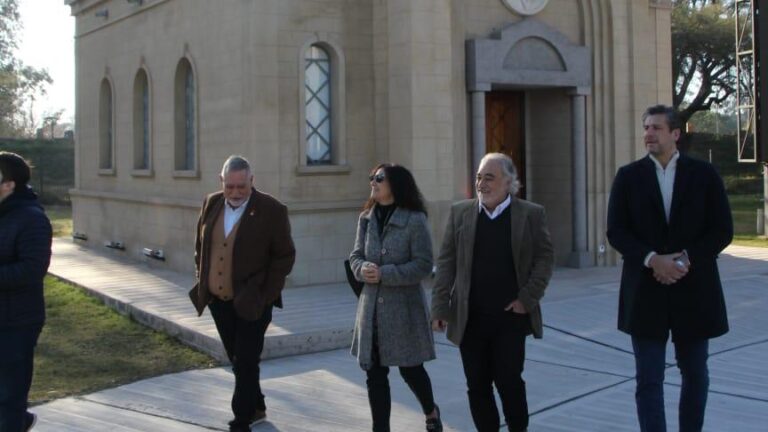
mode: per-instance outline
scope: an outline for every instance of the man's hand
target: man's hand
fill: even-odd
[[[688,272],[690,265],[686,255],[682,252],[663,255],[654,255],[650,260],[649,264],[654,272],[654,278],[660,283],[666,285],[670,285],[675,283],[684,277]]]
[[[443,320],[432,320],[432,329],[435,331],[441,332],[445,331],[445,330],[447,326],[447,321]]]
[[[374,263],[368,262],[366,260],[363,264],[361,272],[365,283],[375,284],[380,282],[380,270],[378,266]]]
[[[505,311],[507,311],[511,310],[515,313],[520,314],[526,314],[527,312],[523,304],[519,300],[515,300],[505,307]]]

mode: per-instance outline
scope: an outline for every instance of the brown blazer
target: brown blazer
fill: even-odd
[[[475,232],[479,214],[478,199],[460,201],[452,206],[448,224],[437,262],[437,268],[432,297],[432,319],[448,321],[447,338],[457,345],[461,344],[469,314],[469,300]],[[554,262],[554,255],[543,207],[534,203],[513,197],[509,208],[512,228],[511,242],[519,289],[518,297],[528,312],[535,338],[541,338],[543,330],[541,309],[539,304],[552,273]]]
[[[282,308],[281,292],[284,286],[286,276],[290,273],[295,260],[295,250],[290,231],[290,227],[286,206],[274,198],[252,188],[252,193],[245,211],[242,216],[233,247],[232,280],[234,295],[234,307],[238,315],[245,320],[257,320],[261,315],[266,305],[272,304]],[[216,192],[206,197],[198,220],[195,246],[196,284],[189,293],[199,316],[212,299],[207,285],[208,279],[211,231],[225,202],[222,192]]]

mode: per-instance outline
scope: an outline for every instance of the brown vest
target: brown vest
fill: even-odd
[[[225,204],[218,215],[214,226],[211,233],[211,241],[209,257],[210,262],[208,278],[208,288],[211,294],[224,301],[232,300],[234,296],[232,281],[232,258],[234,242],[238,231],[240,220],[235,224],[228,236],[224,236]]]

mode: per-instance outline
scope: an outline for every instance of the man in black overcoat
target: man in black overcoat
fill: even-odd
[[[682,381],[679,410],[680,431],[702,431],[709,383],[707,364],[709,339],[724,335],[728,330],[726,308],[716,260],[719,254],[733,239],[733,227],[730,209],[722,180],[711,164],[691,158],[678,152],[676,144],[681,134],[681,126],[674,108],[658,105],[647,109],[643,116],[644,140],[648,155],[619,169],[615,178],[609,199],[607,236],[610,243],[624,258],[619,301],[618,328],[631,335],[636,364],[636,403],[641,432],[666,431],[663,395],[666,341],[671,333]]]

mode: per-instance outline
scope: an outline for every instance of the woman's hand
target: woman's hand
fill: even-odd
[[[380,282],[380,276],[381,276],[379,267],[375,264],[367,261],[363,263],[362,271],[361,269],[364,282],[371,284],[375,284]]]

